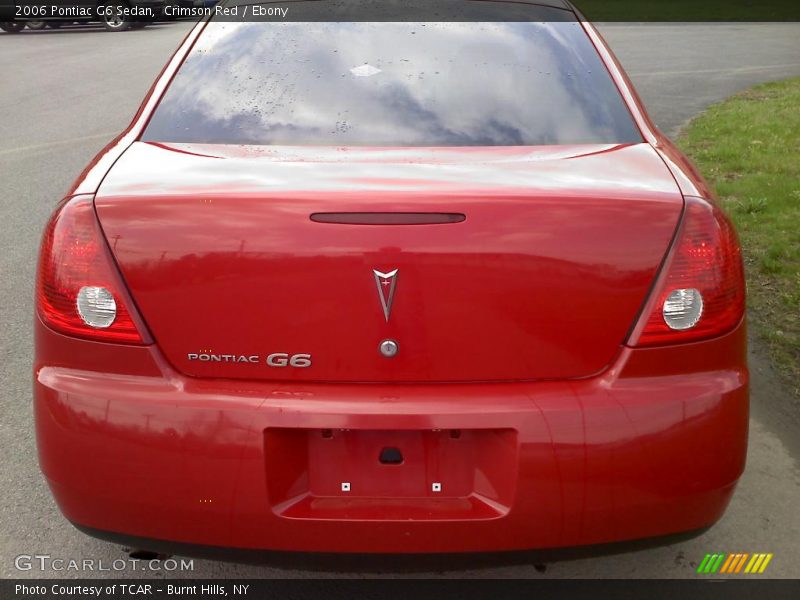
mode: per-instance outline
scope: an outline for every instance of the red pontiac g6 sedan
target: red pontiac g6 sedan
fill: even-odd
[[[595,29],[564,0],[446,3],[460,18],[404,19],[312,18],[326,3],[287,2],[288,17],[262,22],[202,21],[192,30],[157,80],[134,120],[85,170],[45,227],[36,293],[35,418],[41,467],[63,515],[81,529],[99,537],[227,548],[293,551],[412,553],[549,548],[627,540],[701,529],[721,518],[744,466],[749,425],[743,271],[737,235],[695,169],[651,123],[627,77]]]

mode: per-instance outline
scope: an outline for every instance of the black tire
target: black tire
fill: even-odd
[[[101,18],[102,23],[106,31],[115,32],[125,31],[131,28],[133,22],[129,15],[125,15],[122,11],[127,8],[126,4],[119,2],[111,2],[105,6],[106,9]]]
[[[25,22],[9,21],[0,21],[0,29],[8,33],[19,33],[25,28],[26,24]]]
[[[32,20],[31,21],[27,21],[26,26],[27,24],[28,29],[35,30],[40,30],[45,28],[47,24],[44,20]]]

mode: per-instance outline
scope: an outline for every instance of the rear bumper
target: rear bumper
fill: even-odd
[[[664,535],[707,527],[722,515],[744,466],[747,442],[748,399],[744,325],[723,338],[669,349],[625,350],[602,376],[579,381],[487,384],[409,385],[301,385],[189,379],[172,372],[153,348],[122,348],[65,338],[37,323],[37,360],[34,387],[36,428],[41,467],[65,517],[84,528],[190,544],[230,548],[326,552],[461,552],[580,546]],[[403,465],[379,465],[367,453],[382,444],[412,446]],[[438,479],[444,487],[440,493],[427,488]],[[338,484],[351,482],[351,492],[342,492]]]

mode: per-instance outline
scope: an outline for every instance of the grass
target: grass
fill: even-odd
[[[800,2],[796,0],[573,0],[574,4],[583,12],[590,21],[669,21],[673,22],[690,21],[797,21],[800,17]]]
[[[800,397],[800,78],[757,86],[713,107],[689,125],[677,142],[715,187],[723,206],[736,224],[742,244],[747,275],[750,323],[757,335],[766,341],[772,361],[789,380],[796,394]]]

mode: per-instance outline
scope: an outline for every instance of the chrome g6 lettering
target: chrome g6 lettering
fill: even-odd
[[[312,363],[310,354],[298,354],[290,355],[286,353],[273,353],[268,356],[266,360],[267,364],[274,367],[284,367],[289,366],[299,368],[305,368],[311,366]]]

